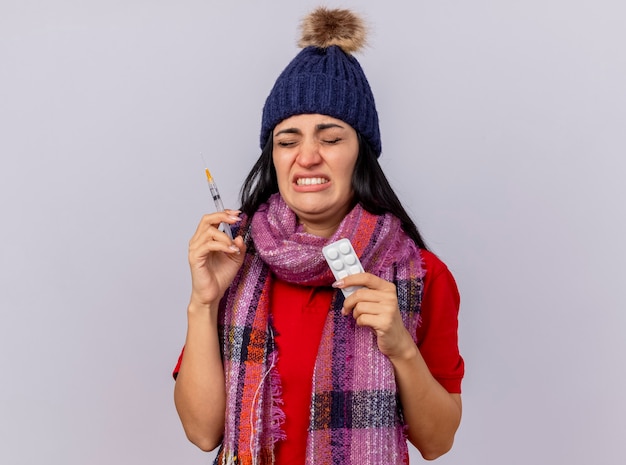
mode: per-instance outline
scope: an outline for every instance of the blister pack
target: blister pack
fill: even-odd
[[[322,251],[325,258],[328,263],[331,270],[336,279],[339,280],[351,275],[364,272],[363,268],[358,257],[355,252],[348,238],[344,238],[323,247]],[[361,286],[352,286],[348,288],[341,289],[345,297],[347,297]]]

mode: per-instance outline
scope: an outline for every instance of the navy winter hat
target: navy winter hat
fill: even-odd
[[[365,75],[359,63],[351,53],[360,49],[365,43],[365,28],[360,18],[348,10],[318,8],[302,21],[302,37],[298,44],[304,48],[288,65],[279,76],[266,101],[263,110],[260,140],[261,149],[265,146],[275,126],[284,119],[294,115],[315,113],[327,115],[341,120],[349,124],[369,142],[378,157],[381,152],[381,144],[378,117],[372,92]]]

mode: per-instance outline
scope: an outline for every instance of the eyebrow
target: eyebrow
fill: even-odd
[[[327,129],[334,128],[338,128],[343,129],[344,127],[338,124],[334,123],[327,123],[323,124],[319,124],[315,126],[316,132],[318,132]],[[275,137],[282,134],[300,134],[303,132],[297,128],[286,128],[274,134]]]
[[[319,131],[331,128],[339,128],[343,129],[343,126],[340,125],[335,123],[327,123],[325,124],[320,124],[316,125],[316,130]]]

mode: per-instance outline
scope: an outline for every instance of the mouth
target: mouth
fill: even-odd
[[[310,178],[298,178],[295,183],[299,186],[320,185],[328,183],[329,181],[328,179],[321,177],[314,177]]]

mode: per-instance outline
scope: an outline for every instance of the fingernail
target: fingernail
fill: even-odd
[[[344,317],[345,315],[346,317],[347,313],[344,307],[342,307],[341,309],[341,313]]]
[[[234,252],[235,252],[239,253],[240,251],[238,247],[234,245],[230,245],[229,248],[231,250]]]
[[[332,285],[333,288],[340,288],[344,285],[344,281],[342,280],[336,280]]]
[[[241,221],[241,218],[237,216],[231,215],[229,217],[230,220],[237,221]]]

